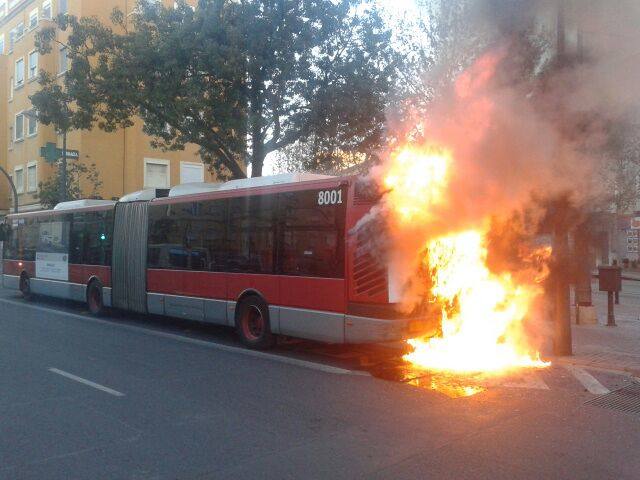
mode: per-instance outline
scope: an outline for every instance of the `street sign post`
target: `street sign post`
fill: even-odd
[[[607,326],[616,326],[614,312],[614,293],[621,291],[621,268],[618,266],[598,266],[599,290],[602,291],[606,291],[608,300]]]
[[[44,158],[50,163],[53,163],[63,157],[63,149],[57,148],[55,143],[49,142],[44,145],[46,146],[40,148],[40,156]],[[80,152],[77,150],[66,150],[66,158],[69,159],[76,160],[80,158]]]

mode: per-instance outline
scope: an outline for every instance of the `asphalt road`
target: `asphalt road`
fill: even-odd
[[[628,384],[632,379],[603,372],[568,370],[560,366],[486,383],[477,395],[456,398],[451,389],[437,387],[441,378],[407,374],[394,350],[375,347],[344,348],[292,341],[265,355],[242,350],[228,330],[123,314],[101,319],[88,318],[81,307],[41,299],[27,304],[11,293],[0,291],[0,479],[367,479],[640,479],[640,416],[583,404],[597,395],[587,390],[606,392]]]

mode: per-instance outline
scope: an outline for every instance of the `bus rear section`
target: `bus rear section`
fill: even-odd
[[[366,199],[356,191],[356,177],[324,177],[320,179],[264,184],[268,179],[242,179],[244,188],[203,190],[184,195],[178,193],[149,202],[146,290],[148,312],[235,327],[248,346],[263,348],[262,333],[266,324],[270,333],[333,343],[369,343],[391,341],[412,337],[424,330],[424,322],[398,312],[386,265],[379,263],[365,232],[353,228],[375,203],[375,198]],[[263,183],[259,186],[251,185],[255,180]]]

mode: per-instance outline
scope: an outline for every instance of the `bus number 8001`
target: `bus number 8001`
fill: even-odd
[[[329,205],[342,204],[342,190],[327,190],[318,192],[318,205]]]

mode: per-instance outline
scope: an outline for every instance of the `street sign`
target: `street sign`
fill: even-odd
[[[52,163],[63,157],[63,149],[57,148],[55,143],[49,142],[45,144],[45,146],[40,148],[40,156],[44,158],[51,163]],[[81,153],[77,150],[66,149],[66,158],[74,160],[75,159],[79,159]]]

